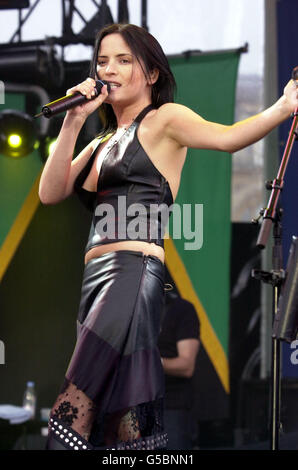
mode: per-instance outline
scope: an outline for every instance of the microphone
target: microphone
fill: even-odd
[[[43,106],[41,112],[34,116],[34,119],[43,115],[44,117],[49,118],[57,114],[61,113],[78,105],[83,103],[88,100],[84,95],[79,92],[75,92],[75,93],[67,95],[47,104]],[[107,81],[101,80],[97,80],[94,88],[95,94],[91,99],[96,98],[100,93],[103,86],[107,85],[108,92],[110,92],[110,85]]]

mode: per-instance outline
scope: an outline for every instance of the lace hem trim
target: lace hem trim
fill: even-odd
[[[57,418],[50,418],[49,423],[49,432],[52,432],[57,440],[61,442],[65,447],[71,450],[92,450],[93,448],[81,435],[72,429],[66,426],[65,423]]]
[[[162,433],[151,436],[143,437],[127,442],[119,442],[113,446],[99,447],[93,446],[78,433],[65,425],[65,423],[57,418],[51,418],[49,422],[49,432],[52,432],[57,440],[62,443],[64,447],[70,450],[150,450],[166,448],[167,442],[168,441],[166,433]]]

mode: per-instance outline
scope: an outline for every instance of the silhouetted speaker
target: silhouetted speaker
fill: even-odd
[[[230,321],[229,357],[230,375],[231,399],[231,412],[233,421],[237,421],[238,407],[241,400],[241,385],[243,381],[259,375],[260,351],[259,342],[260,344],[261,296],[261,290],[260,283],[253,279],[251,275],[252,269],[259,269],[261,266],[260,250],[256,249],[256,243],[259,227],[250,223],[232,223],[232,230],[231,259],[231,298]]]
[[[270,427],[270,396],[271,378],[267,379],[250,379],[242,383],[242,391],[241,402],[239,408],[239,415],[238,428],[241,429],[241,435],[236,443],[237,448],[243,445],[256,445],[268,440],[268,445],[267,449],[269,449]],[[280,438],[285,439],[285,435],[298,432],[297,411],[297,403],[298,383],[295,378],[281,379],[281,429]],[[288,449],[297,448],[298,440],[294,446],[293,442],[287,443]]]
[[[274,320],[272,337],[290,343],[296,339],[298,330],[298,238],[293,235],[289,254],[286,272],[286,276],[282,286],[278,304],[278,309]]]

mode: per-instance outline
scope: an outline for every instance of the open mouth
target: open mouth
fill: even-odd
[[[110,86],[111,90],[114,90],[120,87],[121,85],[119,83],[113,82],[108,82]]]

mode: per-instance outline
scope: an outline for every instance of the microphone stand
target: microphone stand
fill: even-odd
[[[292,115],[293,119],[291,128],[278,172],[277,177],[271,182],[266,182],[266,189],[272,189],[267,208],[261,210],[258,218],[252,221],[257,224],[259,218],[263,217],[262,223],[257,242],[257,247],[261,249],[265,248],[273,223],[273,234],[272,263],[272,270],[268,272],[257,270],[252,270],[252,277],[266,283],[270,283],[273,287],[273,306],[272,310],[273,316],[273,322],[277,312],[280,289],[285,277],[282,260],[282,210],[279,206],[279,197],[284,185],[284,177],[289,160],[294,141],[298,139],[298,107]],[[281,426],[280,417],[280,392],[281,388],[280,371],[281,358],[280,341],[278,338],[272,338],[271,388],[270,419],[270,450],[279,450],[279,435]]]

